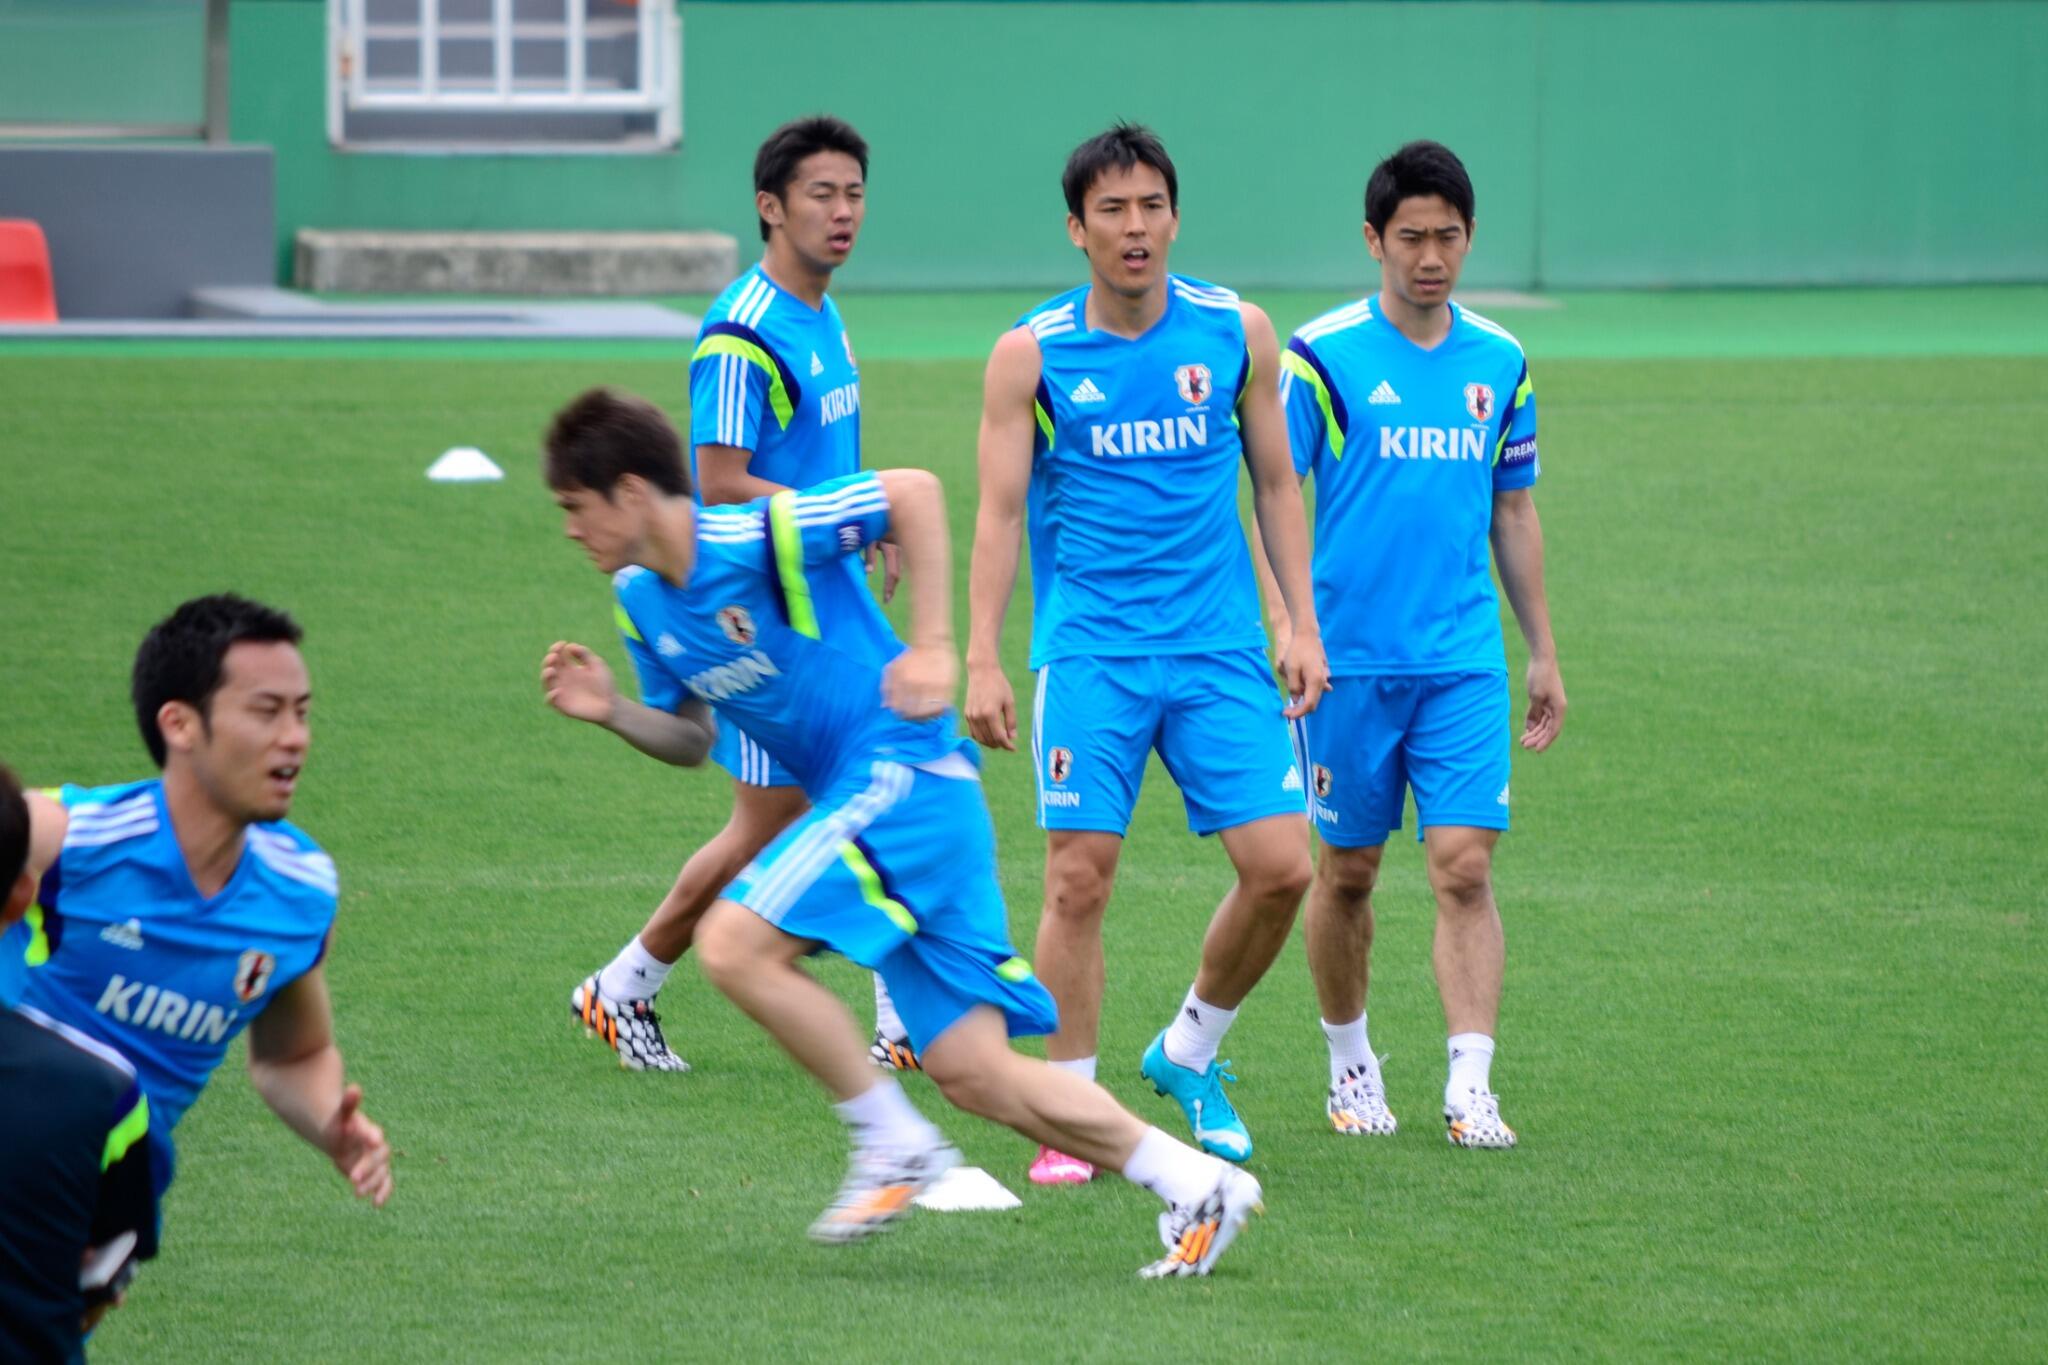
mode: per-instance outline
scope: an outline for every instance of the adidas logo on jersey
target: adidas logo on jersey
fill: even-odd
[[[100,940],[118,947],[132,951],[141,951],[145,945],[139,920],[131,918],[122,923],[109,925],[101,931]]]
[[[684,652],[684,648],[680,643],[671,633],[664,632],[657,638],[656,649],[661,655],[668,658],[674,658],[679,656]]]
[[[1398,394],[1387,381],[1382,380],[1369,396],[1367,401],[1371,405],[1399,405],[1402,400]]]
[[[1107,401],[1107,396],[1094,382],[1091,378],[1085,377],[1070,393],[1071,400],[1077,404],[1100,403]]]
[[[813,352],[810,365],[810,375],[815,376],[823,373],[825,367],[817,353]]]

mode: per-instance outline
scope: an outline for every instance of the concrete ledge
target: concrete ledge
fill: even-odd
[[[634,296],[718,292],[738,274],[738,243],[729,235],[707,232],[645,233],[595,232],[470,232],[301,229],[296,233],[294,283],[298,288],[322,292],[502,294],[532,296]]]

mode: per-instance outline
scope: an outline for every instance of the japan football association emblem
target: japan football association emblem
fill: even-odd
[[[756,637],[755,624],[749,612],[736,603],[720,609],[716,614],[716,622],[727,638],[736,644],[743,646],[752,644]]]
[[[1175,372],[1176,385],[1181,398],[1191,406],[1206,403],[1213,391],[1211,372],[1205,365],[1192,364],[1178,367]]]
[[[1050,780],[1056,785],[1063,784],[1071,772],[1073,756],[1069,749],[1062,747],[1055,747],[1049,751],[1047,758],[1047,769]]]
[[[271,953],[252,949],[241,954],[235,973],[233,985],[236,996],[243,1004],[248,1004],[263,994],[269,983],[275,968],[275,958]]]
[[[842,342],[849,365],[857,369],[857,363],[850,339],[850,334],[842,329]]]
[[[1465,386],[1463,392],[1468,411],[1475,422],[1483,423],[1489,421],[1495,410],[1494,392],[1490,386],[1480,383],[1472,383]]]
[[[1314,764],[1312,771],[1314,795],[1319,798],[1326,798],[1330,793],[1333,783],[1332,773],[1328,767],[1320,764]]]

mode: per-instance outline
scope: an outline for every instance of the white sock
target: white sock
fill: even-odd
[[[1221,1160],[1173,1139],[1157,1128],[1148,1126],[1122,1171],[1125,1178],[1149,1190],[1173,1206],[1192,1204],[1204,1198],[1216,1185],[1222,1174],[1223,1164]]]
[[[1199,1072],[1205,1072],[1214,1060],[1223,1038],[1236,1017],[1236,1009],[1227,1010],[1200,1000],[1191,986],[1181,1009],[1167,1030],[1163,1046],[1167,1059],[1175,1064]]]
[[[882,1147],[912,1151],[924,1150],[943,1143],[943,1135],[910,1104],[901,1088],[892,1077],[880,1076],[868,1090],[849,1100],[835,1104],[833,1109],[854,1132],[857,1145],[864,1147]]]
[[[1091,1082],[1095,1081],[1097,1070],[1097,1057],[1092,1055],[1083,1058],[1060,1060],[1048,1059],[1051,1066],[1071,1073]]]
[[[1320,1022],[1328,1044],[1332,1085],[1337,1084],[1353,1067],[1362,1068],[1369,1074],[1377,1073],[1378,1065],[1370,1046],[1367,1029],[1367,1016],[1363,1014],[1350,1024],[1333,1024],[1326,1020]]]
[[[876,1021],[876,1032],[891,1040],[903,1040],[908,1036],[882,977],[876,972],[874,979]]]
[[[1449,1074],[1446,1086],[1446,1106],[1461,1108],[1464,1095],[1471,1090],[1490,1091],[1489,1072],[1495,1049],[1494,1040],[1486,1034],[1464,1033],[1448,1038]]]
[[[675,964],[662,962],[651,954],[636,935],[601,972],[599,982],[600,992],[611,999],[649,999],[657,994]]]

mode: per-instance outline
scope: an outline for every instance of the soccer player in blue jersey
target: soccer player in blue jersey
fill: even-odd
[[[868,145],[849,124],[827,115],[785,123],[763,142],[754,161],[755,203],[764,250],[761,260],[724,290],[707,312],[691,365],[691,463],[699,504],[739,503],[850,473],[860,468],[860,387],[855,353],[828,289],[834,271],[848,260],[864,218]],[[687,860],[671,890],[638,935],[606,966],[572,991],[572,1013],[632,1070],[685,1071],[689,1067],[668,1045],[652,1002],[691,940],[696,924],[722,887],[807,806],[801,788],[742,729],[721,729],[712,756],[733,777],[734,805],[727,824]],[[877,1033],[870,1053],[881,1066],[913,1070],[916,1064],[884,987],[877,979]],[[660,668],[639,668],[647,702],[665,708],[671,698]],[[884,596],[894,590],[894,551],[887,550]],[[647,651],[626,628],[626,643],[639,662]]]
[[[1257,1180],[1142,1123],[1097,1086],[1012,1051],[1007,1038],[1054,1027],[1054,1002],[1011,945],[973,746],[956,735],[950,703],[957,674],[951,635],[949,542],[939,481],[921,469],[858,473],[732,507],[701,509],[692,502],[676,433],[651,403],[596,389],[558,413],[546,441],[545,477],[565,515],[565,530],[614,581],[619,606],[679,689],[672,710],[621,698],[604,662],[578,644],[557,643],[542,662],[543,691],[558,712],[608,728],[648,755],[685,766],[703,761],[718,725],[739,725],[808,793],[812,806],[729,885],[698,927],[696,942],[707,977],[823,1084],[854,1138],[852,1165],[839,1195],[811,1229],[822,1242],[854,1241],[904,1216],[916,1194],[957,1162],[958,1152],[908,1101],[892,1076],[874,1071],[847,1010],[798,963],[827,947],[881,974],[925,1068],[951,1103],[1123,1174],[1168,1202],[1158,1227],[1167,1254],[1144,1269],[1146,1276],[1205,1275],[1259,1203]],[[883,539],[899,545],[911,593],[910,645],[883,662],[871,642],[890,628],[845,567],[852,556]]]
[[[308,750],[310,686],[297,624],[282,612],[230,594],[186,601],[150,631],[136,657],[131,688],[138,726],[162,777],[109,787],[67,787],[29,797],[38,837],[59,847],[25,920],[0,937],[0,992],[116,1050],[134,1065],[151,1110],[151,1167],[160,1192],[175,1170],[171,1131],[207,1083],[236,1036],[247,1028],[249,1077],[283,1123],[328,1157],[361,1196],[383,1205],[392,1190],[389,1147],[380,1128],[361,1110],[361,1089],[346,1083],[323,968],[338,898],[334,863],[286,818]]]
[[[1303,784],[1285,721],[1314,709],[1328,681],[1310,588],[1307,532],[1277,392],[1278,343],[1267,315],[1226,289],[1169,273],[1166,259],[1179,225],[1175,166],[1150,130],[1121,124],[1076,148],[1063,175],[1070,238],[1089,260],[1090,281],[1037,307],[997,343],[987,369],[979,454],[981,494],[972,564],[967,716],[971,734],[986,746],[1015,749],[1016,700],[998,658],[1003,619],[1016,579],[1021,529],[1029,522],[1034,593],[1032,745],[1047,852],[1045,899],[1036,952],[1062,1021],[1046,1048],[1059,1067],[1093,1078],[1104,972],[1100,926],[1149,752],[1157,750],[1181,789],[1194,833],[1219,835],[1238,877],[1210,921],[1193,986],[1141,1061],[1144,1075],[1178,1102],[1205,1149],[1238,1161],[1251,1154],[1251,1136],[1223,1092],[1218,1047],[1238,1008],[1282,947],[1311,874]],[[1267,665],[1256,583],[1238,514],[1239,465],[1249,465],[1259,520],[1296,628],[1279,662],[1288,697],[1277,696]],[[1030,1173],[1036,1183],[1084,1182],[1093,1172],[1075,1153],[1041,1151]]]
[[[1492,849],[1509,824],[1510,696],[1490,555],[1530,651],[1522,747],[1540,753],[1557,738],[1566,705],[1544,587],[1542,532],[1530,490],[1538,475],[1535,399],[1522,347],[1504,328],[1451,300],[1474,234],[1474,193],[1464,165],[1443,145],[1425,141],[1406,145],[1374,169],[1365,192],[1365,243],[1382,270],[1379,293],[1308,323],[1288,342],[1283,387],[1297,472],[1316,481],[1315,593],[1336,684],[1327,703],[1301,724],[1322,851],[1307,913],[1306,943],[1331,1056],[1330,1120],[1339,1133],[1391,1134],[1396,1126],[1368,1038],[1365,1007],[1373,918],[1371,900],[1387,838],[1401,826],[1405,791],[1413,790],[1437,912],[1433,958],[1450,1040],[1444,1107],[1449,1141],[1464,1147],[1513,1147],[1489,1078],[1504,968],[1504,936],[1491,885]]]

